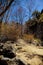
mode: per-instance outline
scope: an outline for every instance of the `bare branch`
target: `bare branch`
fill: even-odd
[[[8,6],[7,5],[4,11],[0,13],[0,16],[2,16],[9,8],[14,0],[11,0]]]

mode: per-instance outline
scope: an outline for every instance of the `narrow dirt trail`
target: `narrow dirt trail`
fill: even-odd
[[[28,53],[29,49],[31,51],[34,53],[35,51],[35,54],[40,55],[42,55],[43,57],[43,49],[40,49],[37,47],[36,46],[27,44],[24,40],[20,39],[19,38],[18,42],[22,47],[23,45],[24,50],[25,48]]]
[[[13,52],[15,52],[18,59],[20,59],[23,63],[24,61],[25,65],[29,64],[33,65],[38,65],[42,62],[41,61],[38,56],[43,56],[43,49],[40,49],[37,47],[36,46],[27,44],[24,40],[21,39],[20,38],[16,44],[13,44]],[[32,63],[33,63],[34,64],[32,64]]]

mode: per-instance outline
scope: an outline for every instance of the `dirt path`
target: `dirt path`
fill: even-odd
[[[18,43],[21,45],[19,46],[24,46],[21,48],[24,48],[28,53],[29,51],[29,50],[33,53],[37,54],[38,55],[42,55],[43,57],[43,49],[40,49],[33,45],[26,44],[26,42],[24,40],[20,39],[19,38]]]
[[[21,39],[20,38],[16,44],[13,44],[13,51],[16,52],[17,58],[19,59],[27,65],[28,64],[34,65],[38,65],[42,62],[38,56],[43,56],[43,49],[40,49],[37,47],[36,46],[27,44],[24,40]]]

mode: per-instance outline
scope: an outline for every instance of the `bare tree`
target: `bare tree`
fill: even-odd
[[[8,5],[2,7],[3,9],[2,9],[2,12],[0,14],[1,17],[10,7],[12,3],[14,0],[6,0],[9,4]],[[4,4],[2,3],[2,4]],[[0,7],[1,7],[1,6]]]
[[[29,12],[29,20],[31,17],[31,15],[35,5],[35,1],[33,0],[27,0],[29,1],[25,0],[27,1],[26,6]]]
[[[0,36],[1,34],[1,28],[2,22],[4,15],[8,9],[9,9],[11,5],[14,0],[6,0],[6,2],[3,1],[5,0],[0,0]]]
[[[19,22],[21,26],[21,39],[23,35],[23,21],[25,13],[24,15],[23,10],[24,9],[20,6],[19,5],[18,12]]]

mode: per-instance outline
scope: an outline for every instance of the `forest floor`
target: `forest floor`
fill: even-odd
[[[26,64],[24,65],[30,65],[28,64],[33,65],[43,65],[43,59],[42,61],[43,57],[42,59],[43,55],[43,47],[38,47],[32,44],[26,43],[23,39],[19,39],[16,44],[11,45],[13,46],[13,52],[16,52],[16,58],[20,60],[24,63]]]
[[[7,61],[8,65],[43,65],[43,46],[36,46],[37,45],[31,44],[26,42],[26,41],[23,40],[23,39],[18,39],[17,42],[11,42],[11,41],[8,41],[5,43],[4,44],[2,43],[0,45],[2,44],[3,45],[3,48],[0,49],[0,50],[2,50],[3,53],[3,55],[0,55],[0,57],[2,60],[0,60],[1,63],[1,65],[6,65],[6,64],[2,64],[4,61],[2,62],[2,60],[4,60]],[[10,58],[13,55],[11,53],[13,52],[16,56],[12,58]],[[9,52],[9,49],[13,49]],[[13,51],[11,52],[11,51]],[[1,46],[2,47],[2,46]],[[5,55],[5,56],[4,55]],[[10,57],[9,57],[10,56]]]

